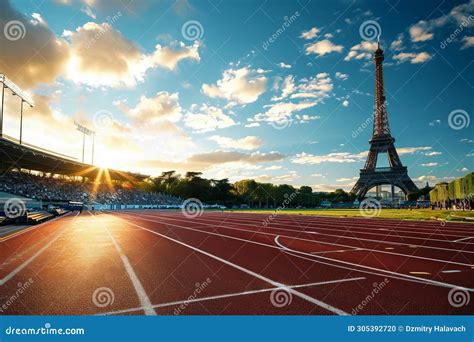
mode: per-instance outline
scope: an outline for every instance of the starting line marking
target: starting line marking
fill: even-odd
[[[222,299],[240,296],[270,292],[276,290],[283,290],[299,288],[303,288],[324,285],[347,282],[361,280],[365,280],[367,277],[357,277],[355,278],[346,278],[321,282],[310,283],[306,284],[294,285],[282,287],[275,287],[267,288],[256,290],[233,293],[213,296],[199,298],[193,299],[189,299],[178,301],[159,304],[151,306],[154,308],[159,308],[189,303],[193,303],[218,299]],[[109,312],[105,313],[97,314],[98,316],[105,315],[111,315],[118,314],[127,313],[135,311],[143,310],[142,306],[141,307],[133,308]]]

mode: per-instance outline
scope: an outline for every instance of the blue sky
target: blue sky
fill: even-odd
[[[374,87],[372,54],[378,34],[385,53],[385,83],[391,129],[404,164],[408,167],[410,176],[420,185],[458,177],[474,169],[474,139],[472,122],[468,127],[473,111],[474,1],[379,1],[143,1],[66,0],[3,3],[0,17],[3,34],[0,38],[0,70],[34,96],[36,106],[25,111],[25,141],[80,158],[81,139],[72,122],[78,121],[97,131],[96,161],[101,165],[155,175],[165,170],[202,171],[206,177],[238,179],[249,178],[270,182],[313,186],[314,190],[350,189],[364,163],[370,137]],[[17,102],[7,98],[5,131],[9,135],[18,136]],[[19,36],[6,28],[20,21]]]

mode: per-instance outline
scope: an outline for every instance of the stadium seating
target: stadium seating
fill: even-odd
[[[11,171],[0,174],[0,190],[14,195],[42,201],[65,202],[70,202],[95,203],[107,205],[117,204],[118,205],[128,205],[132,204],[137,205],[181,205],[182,199],[170,195],[159,193],[146,191],[136,188],[123,186],[117,183],[113,185],[98,184],[73,180],[65,177],[61,178],[45,177],[27,173]]]

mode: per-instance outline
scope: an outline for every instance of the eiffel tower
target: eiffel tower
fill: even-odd
[[[379,44],[374,54],[374,60],[376,77],[375,82],[375,93],[374,116],[373,135],[370,141],[370,148],[364,168],[360,170],[360,177],[350,192],[356,194],[359,200],[363,199],[371,188],[376,187],[378,195],[379,194],[381,185],[387,184],[391,185],[392,200],[394,196],[394,187],[396,186],[402,190],[406,196],[419,190],[408,175],[407,168],[402,164],[394,144],[395,140],[391,135],[388,118],[388,113],[386,107],[386,100],[384,91],[383,74],[383,69],[382,64],[384,60],[384,53]],[[379,153],[387,153],[389,163],[390,167],[376,168]]]

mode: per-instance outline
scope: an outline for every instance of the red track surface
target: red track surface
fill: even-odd
[[[130,211],[118,213],[69,215],[33,228],[0,242],[0,314],[292,314],[394,314],[474,314],[474,298],[458,307],[449,303],[456,291],[463,296],[474,297],[474,225],[464,224],[387,220],[279,215],[269,219],[269,215],[207,212],[196,218],[189,218],[178,212]]]

